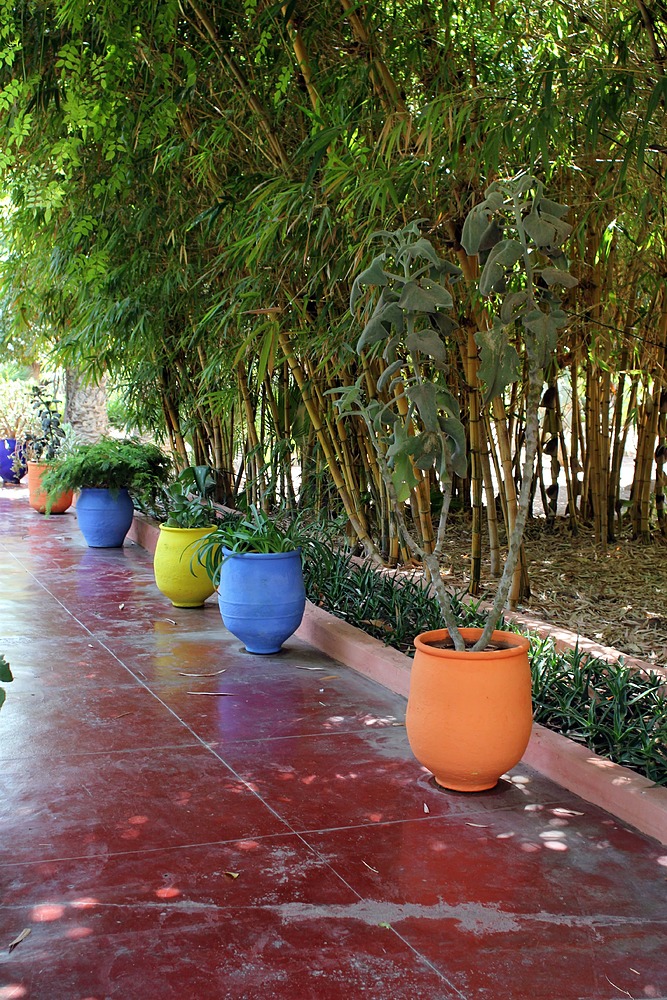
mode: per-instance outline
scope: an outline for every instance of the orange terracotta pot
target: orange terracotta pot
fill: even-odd
[[[531,677],[528,658],[529,640],[513,633],[494,631],[491,643],[499,648],[475,652],[436,647],[432,644],[449,639],[447,629],[421,633],[415,640],[416,653],[412,668],[406,722],[408,738],[415,757],[434,774],[437,784],[452,790],[474,792],[494,787],[501,775],[518,763],[525,751],[530,738],[532,726]],[[480,629],[461,629],[466,644],[472,645],[479,638]]]
[[[46,463],[28,461],[28,472],[29,503],[32,508],[42,514],[46,513],[47,507],[47,495],[41,488],[42,477],[49,467]],[[73,490],[65,493],[52,504],[50,514],[64,513],[71,505],[73,501]]]

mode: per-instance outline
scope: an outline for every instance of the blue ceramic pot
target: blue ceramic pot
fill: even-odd
[[[3,481],[14,484],[19,483],[21,478],[25,475],[27,468],[25,462],[23,446],[19,444],[18,449],[16,439],[0,439],[0,477]],[[21,464],[17,475],[13,468],[15,450]]]
[[[243,642],[248,652],[260,654],[275,654],[300,625],[305,607],[305,593],[302,574],[300,549],[283,553],[233,553],[225,549],[219,589],[219,607],[225,627]]]
[[[121,489],[113,492],[107,489],[93,488],[82,489],[76,504],[76,512],[80,528],[89,547],[114,548],[121,547],[132,523],[134,508],[127,489]]]

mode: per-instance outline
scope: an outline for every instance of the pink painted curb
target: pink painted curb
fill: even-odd
[[[536,723],[523,761],[558,784],[645,834],[667,845],[667,788],[653,785],[647,778],[595,754],[587,748]],[[407,699],[412,659],[307,601],[303,621],[296,634],[301,640]],[[137,516],[127,537],[153,554],[160,529],[143,516]],[[558,648],[573,648],[577,642],[582,649],[586,640],[558,628]],[[623,654],[605,647],[605,652],[614,660]],[[638,668],[650,666],[640,661]]]

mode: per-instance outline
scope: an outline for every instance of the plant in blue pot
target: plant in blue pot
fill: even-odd
[[[43,477],[42,486],[51,502],[69,488],[79,492],[76,507],[78,522],[87,544],[94,548],[120,548],[131,525],[134,511],[132,496],[146,498],[155,493],[168,476],[170,462],[156,445],[132,439],[120,440],[105,437],[93,443],[75,444],[65,457],[56,461]]]
[[[36,429],[37,425],[32,405],[31,383],[21,378],[9,378],[0,380],[0,477],[5,483],[18,484],[26,472],[24,440],[25,435]]]
[[[302,546],[306,540],[297,523],[293,522],[286,527],[279,526],[275,520],[253,505],[244,514],[228,517],[203,540],[197,556],[217,588],[220,610],[225,627],[243,642],[247,652],[264,655],[278,653],[283,643],[299,628],[303,615],[306,601],[301,562]]]

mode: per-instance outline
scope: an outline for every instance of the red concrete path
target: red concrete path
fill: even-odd
[[[132,544],[119,551],[86,549],[72,514],[46,519],[28,510],[23,491],[6,489],[0,497],[0,649],[16,672],[0,717],[0,1000],[215,1000],[219,998],[333,1000],[444,1000],[448,998],[594,1000],[667,997],[667,856],[660,846],[521,765],[495,791],[472,797],[437,791],[409,753],[403,724],[405,701],[293,639],[279,656],[250,657],[223,628],[214,602],[202,610],[174,610],[154,588],[150,556]],[[8,944],[26,928],[32,932],[9,955]]]

